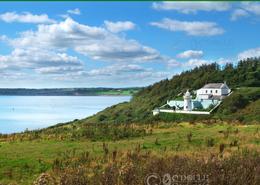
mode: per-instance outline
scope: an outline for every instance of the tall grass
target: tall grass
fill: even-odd
[[[135,185],[144,184],[145,178],[150,174],[156,174],[161,178],[168,176],[175,177],[186,176],[194,177],[200,175],[200,177],[203,182],[196,182],[202,184],[221,185],[227,184],[230,185],[246,185],[244,184],[256,185],[260,183],[260,157],[259,153],[251,151],[252,152],[245,151],[237,152],[230,156],[224,159],[220,158],[216,155],[212,154],[205,157],[205,155],[193,156],[183,155],[185,156],[175,155],[170,155],[168,152],[163,155],[157,155],[148,151],[142,152],[138,146],[135,150],[125,152],[115,156],[115,151],[107,153],[104,151],[104,157],[87,157],[87,159],[82,155],[78,157],[70,157],[61,159],[59,163],[53,163],[54,169],[46,175],[46,179],[42,180],[42,174],[35,182],[36,185],[40,181],[46,181],[50,184],[75,185],[97,184],[108,185]],[[182,179],[184,184],[197,184],[195,182]]]

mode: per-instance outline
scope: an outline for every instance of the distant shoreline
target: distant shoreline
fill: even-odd
[[[77,97],[78,96],[78,97],[82,96],[80,97],[85,96],[111,96],[109,97],[114,96],[133,96],[131,94],[127,95],[120,94],[116,95],[118,94],[108,94],[94,95],[96,94],[91,95],[20,95],[16,94],[18,95],[11,95],[13,94],[8,95],[10,94],[6,95],[7,94],[4,95],[0,94],[0,98],[2,96],[72,96]]]
[[[140,90],[141,88],[134,87],[132,88],[63,88],[43,89],[32,89],[18,88],[14,89],[4,88],[0,88],[0,96],[131,96]]]

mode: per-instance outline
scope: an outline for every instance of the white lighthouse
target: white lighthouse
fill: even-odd
[[[187,111],[191,111],[192,109],[192,103],[191,99],[192,99],[190,92],[187,90],[188,91],[184,94],[183,99],[184,97],[184,109],[183,110]]]

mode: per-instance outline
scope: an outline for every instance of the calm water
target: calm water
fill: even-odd
[[[131,100],[129,96],[0,96],[0,133],[11,133],[15,132],[24,131],[27,127],[29,130],[47,127],[58,123],[70,121],[76,119],[80,119],[94,114],[100,111],[109,106],[122,102]]]

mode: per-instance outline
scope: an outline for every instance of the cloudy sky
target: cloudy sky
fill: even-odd
[[[199,65],[216,62],[222,65],[226,63],[235,63],[240,59],[249,57],[260,56],[260,3],[237,2],[233,3],[219,2],[215,3],[205,2],[153,2],[98,2],[94,3],[84,2],[67,3],[63,2],[34,2],[14,3],[0,2],[0,72],[1,78],[0,87],[29,87],[33,88],[60,87],[114,87],[145,86],[165,78],[169,78],[176,74]]]

